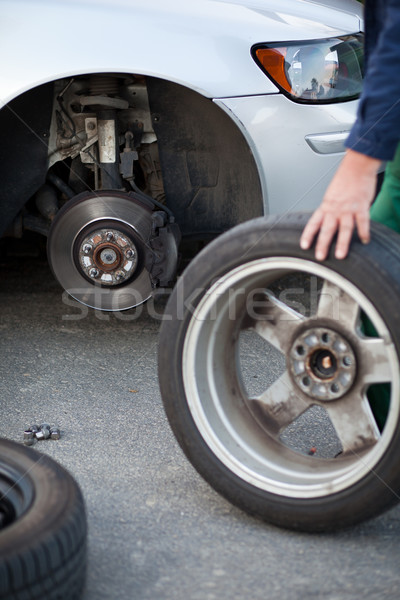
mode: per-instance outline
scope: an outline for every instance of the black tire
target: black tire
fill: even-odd
[[[52,459],[34,450],[8,440],[0,440],[0,599],[5,600],[33,600],[41,598],[48,600],[77,600],[81,595],[84,586],[86,566],[86,538],[87,532],[84,502],[79,487],[70,474]]]
[[[190,462],[213,488],[231,502],[250,514],[282,527],[306,531],[326,531],[350,526],[377,515],[396,504],[400,493],[400,399],[394,395],[398,385],[400,346],[400,236],[382,226],[373,224],[371,244],[364,246],[354,237],[349,257],[342,261],[335,260],[332,252],[322,266],[315,261],[312,251],[301,251],[298,240],[309,215],[298,214],[283,218],[261,218],[237,226],[207,246],[191,263],[179,280],[168,302],[161,330],[159,349],[159,383],[167,417],[177,440]],[[310,269],[324,269],[327,278],[332,277],[358,294],[352,301],[360,300],[368,317],[380,323],[385,339],[378,342],[383,352],[390,352],[388,371],[393,379],[390,384],[390,404],[382,432],[378,433],[364,400],[366,382],[369,376],[367,367],[374,364],[370,341],[356,331],[347,332],[342,322],[327,318],[319,307],[317,325],[338,331],[354,350],[356,365],[348,391],[329,402],[314,402],[336,413],[340,402],[363,402],[361,419],[373,432],[368,440],[357,439],[335,457],[319,458],[286,447],[276,433],[276,424],[270,428],[271,408],[265,419],[252,409],[239,377],[234,372],[235,351],[229,348],[237,342],[239,328],[246,328],[248,315],[234,316],[240,324],[227,335],[221,325],[196,324],[206,313],[215,294],[215,324],[220,322],[227,311],[225,300],[217,300],[217,291],[236,271],[282,256],[282,264],[289,264],[287,258]],[[325,469],[329,480],[325,485],[321,474],[318,491],[311,490],[311,479]],[[278,481],[280,473],[286,473],[285,469],[291,472],[291,491],[286,493],[286,481]],[[355,425],[346,422],[338,428],[345,438]],[[220,344],[214,341],[207,343],[208,327],[211,335],[222,331]],[[371,366],[375,379],[381,378],[379,369]],[[342,481],[333,474],[335,469],[341,469]],[[368,357],[363,356],[364,341],[368,344]],[[209,372],[213,378],[208,388],[205,382]],[[207,358],[208,348],[212,348],[213,355]],[[299,396],[306,397],[298,388]],[[272,465],[273,460],[283,464]]]

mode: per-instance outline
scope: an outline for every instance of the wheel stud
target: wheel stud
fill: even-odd
[[[128,259],[133,257],[134,255],[134,251],[132,249],[128,249],[126,252],[126,256]]]
[[[83,246],[83,250],[84,254],[88,255],[91,251],[92,250],[92,246],[90,244],[86,244]]]
[[[92,278],[97,278],[99,276],[99,272],[98,269],[94,268],[91,268],[89,272],[89,276]]]
[[[109,242],[113,240],[114,238],[114,234],[112,232],[108,232],[106,235],[107,242],[108,240]]]
[[[123,271],[117,271],[115,275],[115,279],[118,281],[122,281],[125,277],[125,275]]]

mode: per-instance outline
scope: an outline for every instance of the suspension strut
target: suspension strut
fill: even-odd
[[[119,168],[118,140],[117,127],[117,120],[116,111],[112,109],[101,109],[97,111],[98,122],[97,120],[99,155],[99,162],[101,173],[102,189],[123,189]]]

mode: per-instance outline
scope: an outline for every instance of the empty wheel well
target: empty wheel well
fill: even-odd
[[[232,119],[211,100],[186,87],[160,79],[140,75],[103,73],[78,75],[39,86],[14,99],[0,111],[2,141],[0,153],[0,170],[2,181],[0,200],[3,234],[24,206],[24,220],[18,215],[18,231],[28,226],[28,214],[38,212],[33,197],[46,180],[48,170],[58,178],[55,191],[59,197],[59,208],[66,199],[60,176],[73,195],[87,190],[137,188],[166,206],[173,214],[184,236],[208,237],[223,232],[236,224],[263,214],[262,194],[256,164],[247,142]],[[116,155],[112,177],[106,178],[105,168],[93,157],[99,156],[95,146],[97,122],[104,107],[113,111]],[[40,233],[46,233],[46,214],[40,214],[35,226]],[[124,167],[119,165],[127,158],[127,149],[132,162]],[[91,134],[89,126],[96,129]]]

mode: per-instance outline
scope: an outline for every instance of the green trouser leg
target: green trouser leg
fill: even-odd
[[[370,212],[371,220],[381,223],[400,233],[400,144],[399,144],[393,161],[389,162],[386,168],[383,184]],[[367,396],[379,428],[382,430],[387,417],[390,401],[390,384],[386,383],[372,386],[368,389]],[[372,323],[364,314],[362,318],[362,329],[365,334],[372,337],[377,337],[377,333]]]
[[[393,161],[388,163],[385,172],[383,184],[379,193],[374,203],[371,208],[370,214],[372,220],[383,224],[399,233],[400,233],[400,144],[399,144]]]

